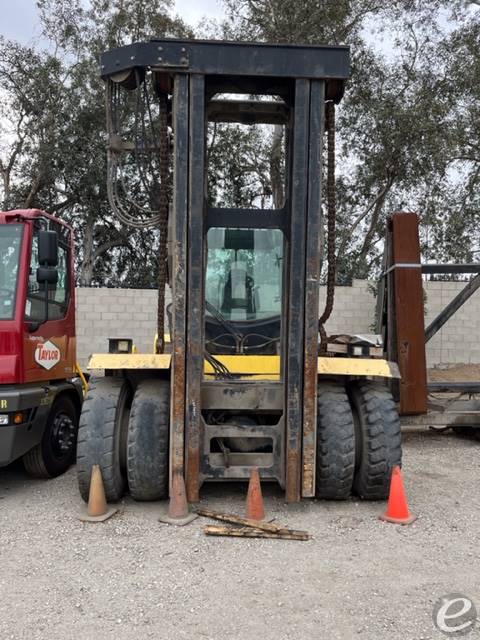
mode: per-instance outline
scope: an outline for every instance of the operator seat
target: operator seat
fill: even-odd
[[[254,288],[254,281],[252,277],[248,275],[245,262],[236,260],[232,262],[224,285],[223,298],[221,309],[223,315],[232,319],[249,319],[254,318],[257,310]]]

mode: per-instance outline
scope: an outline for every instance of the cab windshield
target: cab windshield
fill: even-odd
[[[208,250],[206,280],[207,316],[215,308],[223,318],[232,321],[257,321],[281,315],[283,256],[283,235],[280,230],[254,229],[233,229],[211,228],[207,234]]]
[[[14,318],[19,267],[20,251],[23,227],[18,224],[5,224],[0,226],[0,320],[10,320]]]

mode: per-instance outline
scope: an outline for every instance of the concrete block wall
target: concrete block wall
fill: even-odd
[[[449,364],[480,364],[480,292],[476,292],[472,296],[428,343],[427,350],[428,362],[430,366]],[[435,282],[427,281],[425,288],[426,298],[425,302],[426,308],[426,327],[464,287],[466,283],[462,282]]]
[[[375,298],[372,291],[371,282],[363,280],[354,280],[352,286],[348,286],[336,287],[335,292],[334,305],[332,314],[326,325],[327,334],[339,334],[344,333],[348,334],[367,333],[372,333],[375,314]],[[319,313],[322,313],[325,305],[326,287],[320,287],[320,294]]]
[[[108,337],[132,338],[140,351],[151,352],[156,329],[157,295],[155,290],[94,288],[77,288],[77,350],[80,364],[85,367],[90,354],[108,351]],[[480,363],[480,291],[471,298],[430,342],[427,347],[427,360],[429,366],[465,363]],[[334,311],[326,326],[328,334],[372,332],[375,310],[375,299],[370,281],[354,280],[352,286],[336,287]],[[460,282],[428,282],[424,283],[426,298],[426,326],[465,285]],[[320,288],[320,314],[325,304],[325,287]],[[167,302],[172,299],[167,292]]]
[[[98,288],[77,288],[77,357],[81,366],[85,366],[91,353],[108,353],[108,338],[132,338],[139,351],[152,353],[154,337],[156,332],[157,302],[157,292],[153,290]]]

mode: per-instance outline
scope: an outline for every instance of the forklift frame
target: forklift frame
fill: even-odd
[[[326,360],[322,370],[332,377],[337,369],[333,358],[318,358],[319,338],[319,285],[323,254],[322,161],[326,101],[340,102],[349,73],[349,48],[341,46],[310,46],[157,39],[105,52],[102,57],[102,77],[132,89],[150,73],[156,91],[173,94],[171,122],[175,138],[173,162],[173,220],[171,224],[172,352],[170,415],[170,487],[174,475],[185,475],[188,501],[198,501],[200,486],[205,479],[248,479],[253,466],[258,466],[263,479],[276,479],[285,489],[287,502],[315,496],[316,433],[317,427],[317,388],[320,360]],[[205,299],[206,233],[210,227],[283,230],[285,245],[283,302],[279,375],[241,376],[237,379],[219,380],[205,377]],[[208,121],[224,122],[285,124],[286,140],[285,205],[280,209],[230,209],[208,207],[206,187],[206,145]],[[235,453],[235,467],[220,464],[222,454],[210,452],[211,438],[268,437],[273,441],[269,465],[262,453]],[[247,425],[243,424],[208,425],[202,412],[212,409],[267,412],[273,411],[280,416],[278,424]],[[342,376],[395,375],[394,367],[383,361],[344,359],[340,368]],[[216,100],[215,95],[233,93],[278,96],[282,101]],[[251,363],[271,356],[247,356]],[[260,365],[243,371],[250,374]]]

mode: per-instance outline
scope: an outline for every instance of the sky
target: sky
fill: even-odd
[[[36,5],[36,0],[0,0],[0,13],[1,17],[0,34],[7,38],[27,44],[40,36]],[[176,12],[188,23],[195,26],[205,17],[212,18],[218,18],[222,16],[221,0],[176,0]]]

